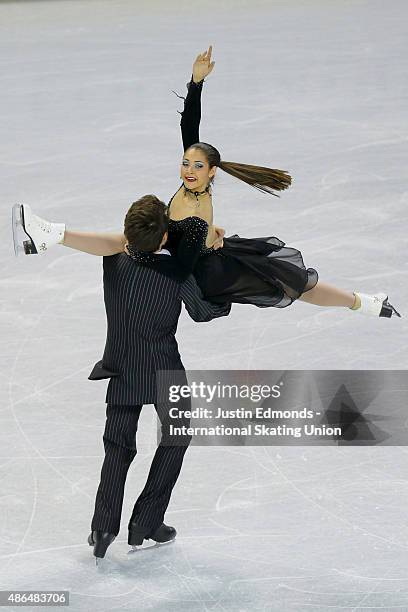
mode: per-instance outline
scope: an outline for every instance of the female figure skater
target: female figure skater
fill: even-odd
[[[262,167],[223,161],[218,150],[208,143],[200,142],[199,127],[201,116],[201,92],[204,80],[212,72],[215,62],[211,61],[212,46],[207,51],[198,55],[193,65],[193,72],[182,114],[181,125],[184,153],[180,170],[180,178],[184,181],[169,202],[169,232],[166,248],[174,252],[185,229],[185,220],[190,217],[199,217],[208,223],[208,231],[194,274],[206,299],[217,303],[232,302],[252,304],[258,307],[287,307],[298,299],[315,305],[345,307],[360,313],[384,317],[401,316],[389,302],[386,292],[372,295],[344,290],[320,281],[316,269],[305,267],[301,253],[274,236],[246,239],[235,235],[224,239],[224,231],[213,224],[212,192],[211,187],[218,168],[263,192],[275,195],[274,191],[285,190],[291,183],[291,177],[284,171]],[[49,246],[57,243],[92,254],[109,256],[125,250],[131,257],[140,259],[135,246],[128,244],[123,234],[105,234],[67,231],[64,224],[49,223],[33,214],[27,205],[15,205],[13,212],[13,228],[21,224],[29,240],[25,241],[24,250],[27,254],[46,251]],[[18,240],[15,233],[15,249],[18,254]]]

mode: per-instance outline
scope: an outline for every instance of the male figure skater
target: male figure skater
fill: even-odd
[[[192,272],[208,229],[206,222],[197,217],[189,217],[190,226],[181,239],[176,256],[162,248],[167,239],[168,218],[166,214],[166,205],[153,195],[147,195],[133,203],[125,218],[124,234],[126,238],[125,252],[103,258],[104,280],[104,297],[107,319],[107,339],[102,360],[97,363],[89,376],[91,380],[110,378],[106,396],[106,422],[103,438],[105,453],[88,542],[94,549],[95,558],[104,558],[107,549],[119,532],[125,482],[129,467],[136,454],[136,433],[138,420],[143,404],[154,404],[162,426],[162,438],[154,456],[145,486],[135,504],[128,526],[128,544],[140,546],[145,538],[164,543],[175,538],[176,530],[162,522],[172,491],[181,469],[183,457],[192,436],[187,436],[176,444],[168,436],[169,421],[177,426],[188,423],[188,419],[175,422],[169,418],[169,409],[175,405],[159,401],[156,383],[156,373],[161,370],[178,371],[183,375],[184,371],[175,336],[182,300],[191,317],[196,321],[207,321],[230,314],[231,304],[214,304],[204,300]],[[37,228],[41,236],[32,246],[38,251],[43,239],[46,249],[54,228],[44,225],[43,231]],[[32,211],[25,205],[21,205],[20,215],[25,238],[33,242],[24,225],[24,208],[27,218]],[[179,407],[182,411],[190,408],[189,398],[185,398]],[[66,227],[62,223],[57,232],[63,234]]]

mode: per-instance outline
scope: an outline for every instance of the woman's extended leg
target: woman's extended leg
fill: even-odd
[[[65,230],[63,241],[60,243],[73,249],[95,255],[104,256],[110,256],[124,251],[124,245],[126,241],[124,234],[96,233]]]
[[[341,289],[329,284],[319,281],[313,288],[301,295],[298,299],[315,305],[326,306],[352,307],[354,305],[356,297],[354,293]]]
[[[108,256],[123,252],[126,241],[124,234],[86,232],[67,230],[64,223],[52,223],[34,214],[28,204],[14,205],[12,217],[14,246],[16,255],[21,252],[27,254],[45,254],[50,247],[59,244],[81,251],[98,256]]]
[[[402,317],[388,301],[388,296],[384,293],[378,293],[373,295],[369,295],[358,292],[349,292],[329,284],[318,281],[315,287],[301,295],[298,299],[313,304],[323,306],[334,306],[347,307],[359,313],[383,317],[390,317],[395,314],[399,317]]]

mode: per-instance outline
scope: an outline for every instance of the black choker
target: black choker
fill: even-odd
[[[198,203],[199,205],[198,196],[199,195],[201,195],[207,192],[208,194],[209,192],[210,184],[202,191],[201,192],[197,191],[194,191],[186,187],[183,182],[185,196],[187,192],[191,193],[195,196]]]

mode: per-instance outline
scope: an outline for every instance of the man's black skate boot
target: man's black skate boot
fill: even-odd
[[[107,549],[109,545],[113,542],[116,537],[116,535],[108,532],[104,532],[100,530],[93,530],[89,536],[88,541],[89,545],[94,547],[94,556],[98,558],[104,558]]]
[[[129,525],[128,542],[129,545],[134,546],[142,545],[144,540],[152,540],[159,543],[165,543],[174,540],[177,532],[175,528],[171,526],[168,526],[163,523],[156,529],[152,531],[148,528],[139,525],[135,522],[131,522]]]

